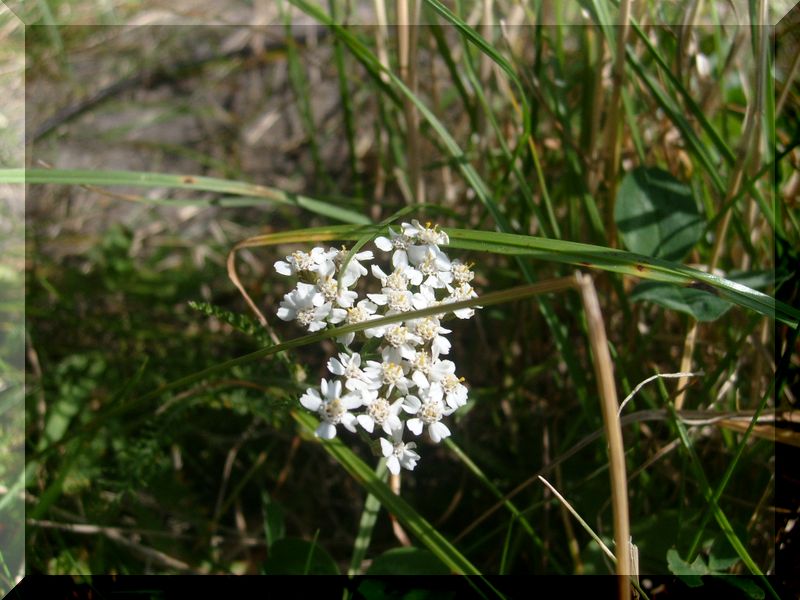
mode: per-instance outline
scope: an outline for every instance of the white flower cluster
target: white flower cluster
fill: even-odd
[[[320,389],[309,388],[299,400],[304,407],[317,413],[321,422],[315,434],[324,439],[334,438],[339,424],[353,433],[360,427],[369,434],[385,435],[378,440],[390,472],[398,475],[401,467],[412,471],[419,459],[414,442],[403,442],[405,428],[417,437],[425,431],[435,444],[449,436],[451,431],[441,420],[466,404],[468,392],[452,361],[441,357],[449,353],[451,345],[446,336],[451,331],[442,326],[442,320],[450,313],[463,320],[475,314],[472,308],[446,311],[445,304],[478,297],[470,283],[475,275],[468,265],[448,258],[439,246],[450,242],[447,234],[439,228],[414,221],[402,224],[400,233],[389,230],[390,237],[375,238],[376,248],[391,254],[392,269],[388,273],[373,263],[370,271],[380,284],[380,293],[368,293],[362,300],[353,288],[368,271],[362,263],[374,259],[372,251],[358,252],[344,266],[347,250],[315,248],[309,253],[298,251],[275,263],[277,273],[298,277],[297,287],[285,295],[276,315],[284,321],[296,320],[311,333],[329,326],[366,322],[382,317],[435,306],[443,306],[441,314],[360,330],[337,338],[343,350],[326,364],[333,378],[321,380]],[[363,355],[351,347],[357,341],[378,339],[377,349],[372,356]]]

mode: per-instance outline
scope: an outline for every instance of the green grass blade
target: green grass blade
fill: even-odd
[[[414,535],[446,565],[455,573],[466,575],[480,575],[480,571],[436,530],[433,526],[418,513],[401,497],[395,494],[391,490],[370,467],[359,458],[338,438],[321,442],[323,447],[348,473],[363,488],[378,499],[383,506],[397,518],[410,533]],[[318,424],[313,416],[293,410],[292,415],[297,423],[312,435]]]
[[[681,442],[689,457],[691,466],[698,484],[720,528],[739,557],[753,575],[758,576],[771,592],[774,597],[778,598],[768,581],[747,551],[744,545],[735,533],[731,524],[717,502],[703,470],[700,460],[697,456],[685,426],[678,417],[673,406],[669,403],[668,408],[672,416],[673,423],[677,428]]]
[[[369,218],[359,213],[323,201],[298,194],[291,193],[265,186],[236,181],[201,176],[125,171],[105,171],[58,169],[0,169],[0,183],[57,184],[80,185],[115,186],[181,189],[219,193],[237,196],[254,197],[288,206],[295,206],[338,221],[356,224],[367,224],[371,222]]]
[[[794,328],[800,321],[800,311],[765,294],[733,281],[677,263],[620,250],[576,242],[497,232],[447,228],[451,247],[468,250],[530,257],[536,259],[571,264],[576,266],[604,270],[645,279],[703,288],[735,304],[784,323]],[[242,247],[252,247],[268,244],[338,240],[357,240],[369,232],[376,236],[386,230],[378,227],[355,227],[348,225],[307,229],[252,238]]]
[[[375,495],[368,493],[366,498],[359,525],[358,533],[355,540],[350,566],[348,570],[348,576],[354,576],[360,573],[361,566],[368,550],[374,528],[381,505],[380,501]],[[384,483],[388,472],[385,459],[381,459],[378,464],[375,470],[375,475]]]
[[[502,501],[508,510],[519,523],[540,550],[544,551],[545,547],[543,542],[524,515],[510,500],[506,499],[504,495],[483,472],[478,465],[474,463],[468,455],[452,441],[452,438],[447,438],[444,442],[448,449],[452,451],[483,485],[497,498]],[[554,566],[557,572],[563,574],[566,572],[562,565],[552,555],[547,558]]]

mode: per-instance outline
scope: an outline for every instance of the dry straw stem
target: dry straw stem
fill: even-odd
[[[766,27],[759,27],[760,37],[756,73],[756,87],[753,99],[748,105],[745,120],[745,129],[739,145],[737,160],[730,178],[727,193],[720,206],[727,206],[738,195],[744,173],[750,159],[757,155],[757,151],[750,151],[758,146],[757,141],[765,91],[764,84],[768,64],[769,36]],[[725,240],[732,216],[733,210],[729,209],[723,217],[716,232],[711,256],[708,266],[708,272],[712,273],[716,268],[720,260]],[[686,338],[680,367],[680,371],[690,371],[692,367],[692,359],[698,331],[698,322],[693,319]],[[687,378],[679,378],[677,385],[679,391],[674,404],[676,410],[681,410],[685,400]],[[759,23],[767,23],[767,7],[766,0],[759,0]]]
[[[616,571],[619,578],[619,599],[628,600],[631,596],[631,587],[630,583],[631,567],[629,541],[630,535],[626,467],[624,453],[621,425],[618,416],[618,402],[611,358],[603,319],[596,291],[591,277],[581,273],[576,273],[575,277],[580,290],[586,316],[595,372],[597,380],[606,437],[609,448],[609,468],[610,472],[616,558]]]
[[[398,57],[400,78],[415,95],[418,90],[417,48],[419,7],[420,0],[397,0],[397,13]],[[403,103],[406,125],[407,155],[408,174],[411,196],[416,203],[425,203],[425,189],[421,171],[419,144],[419,116],[416,107],[408,96],[403,98]]]
[[[608,160],[606,171],[606,180],[609,187],[608,192],[609,196],[607,219],[610,236],[609,242],[613,246],[616,242],[616,229],[613,216],[616,192],[616,184],[620,155],[620,127],[619,118],[621,110],[621,95],[623,82],[626,53],[625,48],[629,29],[631,6],[631,0],[622,0],[619,10],[619,29],[617,33],[617,44],[614,68],[612,79],[613,85],[606,131],[606,153]]]

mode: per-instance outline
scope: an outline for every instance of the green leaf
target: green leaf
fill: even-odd
[[[657,168],[640,168],[627,173],[618,191],[614,213],[615,221],[626,247],[635,253],[671,260],[681,260],[699,240],[703,232],[704,224],[689,186],[680,182],[667,172]]]
[[[674,548],[667,551],[667,561],[670,572],[677,576],[690,587],[697,587],[702,585],[702,581],[701,576],[711,573],[700,556],[696,557],[695,561],[691,564],[683,560]]]
[[[266,543],[268,549],[272,549],[275,543],[281,540],[285,537],[285,530],[284,511],[281,505],[274,501],[270,496],[266,490],[262,492],[262,511],[264,523],[264,530]]]
[[[719,318],[731,308],[732,304],[720,298],[713,293],[694,287],[678,287],[666,283],[654,282],[643,282],[636,286],[630,296],[631,301],[649,301],[669,309],[689,314],[699,321],[713,321]]]
[[[333,559],[319,544],[296,538],[286,538],[275,542],[270,549],[270,555],[263,565],[263,574],[274,575],[340,575],[339,570]]]
[[[760,587],[754,580],[744,576],[730,576],[732,575],[721,576],[717,575],[715,578],[732,586],[745,593],[750,598],[757,600],[762,600],[765,598],[766,594],[765,590]]]
[[[228,324],[237,330],[253,338],[262,346],[267,346],[272,345],[272,342],[262,326],[245,314],[234,313],[216,305],[210,303],[199,301],[189,301],[188,306],[210,317],[214,317]]]
[[[450,571],[434,554],[427,550],[413,547],[404,547],[391,549],[374,559],[366,574],[374,576],[399,575],[449,575]]]

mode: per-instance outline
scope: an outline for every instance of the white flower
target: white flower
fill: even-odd
[[[374,240],[375,245],[382,251],[387,252],[394,250],[392,257],[392,266],[397,267],[403,265],[407,266],[409,263],[406,251],[413,241],[404,234],[398,234],[389,228],[390,237],[380,236]]]
[[[401,291],[384,288],[385,293],[378,294],[370,293],[367,294],[368,298],[378,305],[388,307],[387,316],[409,311],[413,309],[413,294],[409,291]]]
[[[345,324],[349,325],[359,323],[376,318],[377,305],[367,299],[363,299],[354,306],[343,311]],[[383,335],[384,328],[366,328],[364,331],[366,338],[379,337]],[[349,346],[355,338],[355,333],[351,332],[336,339],[345,346]]]
[[[384,341],[391,347],[399,351],[402,357],[409,360],[414,357],[415,350],[415,346],[419,345],[423,342],[419,337],[409,331],[409,329],[401,324],[396,325],[388,325],[382,335]]]
[[[381,281],[382,291],[385,294],[387,290],[404,291],[408,290],[409,283],[417,287],[422,282],[423,276],[421,272],[407,265],[401,265],[395,268],[389,276],[377,265],[372,265],[372,274]]]
[[[391,403],[384,397],[378,396],[378,392],[370,390],[362,393],[363,404],[366,408],[366,413],[358,415],[357,421],[367,432],[372,433],[376,424],[380,426],[387,435],[391,435],[392,431],[402,427],[403,425],[398,415],[403,401],[402,398],[398,398],[395,402]]]
[[[456,259],[451,262],[451,272],[454,280],[458,283],[468,283],[474,279],[474,272],[471,271],[470,266]]]
[[[360,261],[365,261],[372,260],[374,256],[372,251],[362,251],[352,256],[345,269],[344,275],[340,273],[341,282],[344,287],[352,287],[360,277],[368,273],[367,269],[362,265]],[[343,262],[348,253],[343,250],[337,252],[333,259],[337,267],[340,271]]]
[[[299,282],[296,289],[285,295],[276,316],[285,321],[297,320],[302,325],[308,328],[309,332],[318,331],[326,326],[325,320],[332,308],[330,303],[315,304],[315,298],[319,293],[315,285]]]
[[[443,302],[446,303],[456,302],[470,299],[478,297],[477,294],[469,283],[464,282],[454,288],[448,287],[450,294]],[[461,319],[466,319],[472,317],[474,314],[474,308],[465,308],[453,311],[456,316]]]
[[[369,389],[374,390],[380,389],[384,386],[389,386],[385,395],[389,396],[395,387],[402,393],[408,393],[408,388],[412,381],[405,376],[408,371],[408,365],[403,362],[401,354],[398,350],[390,348],[385,348],[382,353],[382,362],[372,361],[367,361],[367,365],[364,370]]]
[[[468,390],[463,384],[463,378],[455,377],[455,364],[449,360],[441,360],[433,358],[426,373],[417,368],[411,378],[420,390],[439,388],[431,393],[438,395],[444,394],[447,405],[454,409],[458,408],[466,404],[468,394]]]
[[[425,277],[424,285],[436,288],[443,288],[449,285],[453,279],[453,275],[451,272],[451,263],[445,254],[436,247],[428,246],[411,246],[407,252],[410,260]]]
[[[319,277],[317,284],[318,295],[314,302],[320,305],[326,302],[334,303],[338,306],[344,308],[352,307],[358,296],[356,292],[344,288],[340,289],[338,281],[331,276]]]
[[[315,272],[330,275],[333,271],[333,264],[330,262],[331,258],[330,251],[326,252],[323,248],[316,247],[309,253],[297,251],[286,257],[286,261],[277,261],[274,265],[277,272],[283,275],[292,276],[305,272]]]
[[[345,387],[351,391],[364,389],[367,385],[369,380],[365,372],[360,367],[362,358],[360,354],[356,353],[350,354],[344,353],[340,353],[338,358],[330,358],[327,364],[328,370],[333,374],[339,376],[346,376]]]
[[[416,446],[415,442],[403,443],[402,438],[403,430],[402,426],[392,431],[391,436],[391,440],[384,438],[380,438],[381,451],[383,455],[387,460],[386,464],[390,472],[395,475],[399,475],[401,467],[410,470],[414,469],[420,457],[414,450]]]
[[[433,225],[429,222],[424,226],[420,224],[418,220],[414,219],[411,224],[403,223],[401,225],[403,233],[409,238],[418,240],[424,244],[431,246],[436,246],[449,243],[449,238],[447,234],[438,228],[438,225]]]
[[[425,425],[432,442],[437,443],[451,435],[450,431],[441,421],[442,417],[451,414],[454,409],[445,407],[442,401],[441,388],[431,387],[426,394],[421,394],[421,399],[415,396],[406,396],[402,408],[407,412],[416,416],[407,421],[408,428],[416,435],[420,435]]]
[[[300,403],[306,408],[319,414],[321,422],[315,433],[319,437],[326,439],[332,439],[336,434],[336,425],[341,424],[351,432],[355,432],[356,417],[349,411],[362,406],[362,399],[360,395],[351,393],[341,397],[341,382],[337,381],[329,382],[323,378],[320,387],[322,396],[313,388],[309,388],[300,399]]]
[[[454,373],[447,373],[441,380],[440,384],[445,394],[445,399],[448,405],[453,408],[457,408],[466,405],[468,393],[467,387],[463,385],[463,378],[456,377]]]
[[[433,355],[444,354],[448,354],[451,347],[451,343],[443,334],[451,333],[451,330],[442,327],[438,318],[434,316],[430,316],[407,322],[416,335],[422,339],[423,343],[431,343],[431,350]]]

